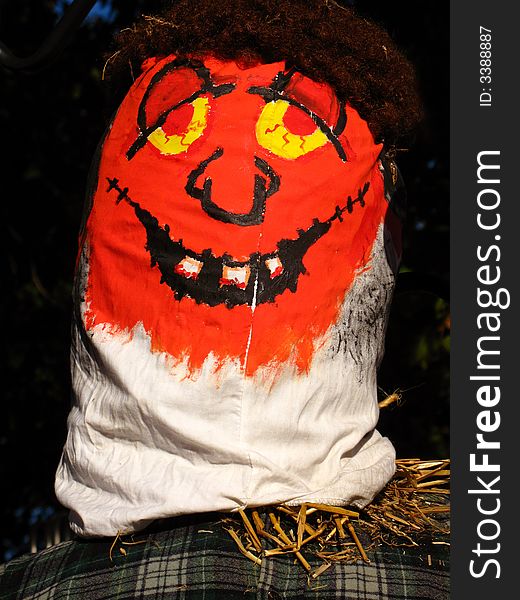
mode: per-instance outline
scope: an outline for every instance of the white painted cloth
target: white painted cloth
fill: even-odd
[[[382,353],[387,306],[394,277],[387,264],[380,230],[371,259],[371,268],[358,277],[345,301],[340,320],[330,333],[330,344],[319,351],[307,376],[296,378],[289,368],[272,386],[263,385],[261,372],[254,378],[245,378],[239,365],[231,363],[214,376],[210,358],[196,381],[186,378],[182,365],[172,370],[167,356],[151,352],[148,336],[137,326],[131,340],[114,337],[99,329],[90,337],[80,336],[81,323],[76,323],[72,353],[72,368],[75,403],[68,420],[69,434],[57,475],[56,492],[60,501],[71,510],[71,528],[80,535],[99,536],[139,530],[157,518],[216,510],[231,511],[250,506],[282,502],[293,504],[316,502],[364,507],[394,474],[395,453],[392,444],[375,430],[378,414],[376,386],[376,367]],[[372,332],[364,332],[364,312],[373,314]],[[359,300],[371,297],[370,307]],[[361,343],[356,342],[357,335],[366,336]]]

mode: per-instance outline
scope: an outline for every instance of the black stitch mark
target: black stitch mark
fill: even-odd
[[[180,300],[187,295],[198,303],[203,303],[213,306],[224,304],[229,308],[239,305],[252,305],[255,300],[257,304],[274,301],[276,297],[288,289],[292,292],[296,292],[299,275],[307,272],[303,262],[304,257],[309,248],[328,232],[334,220],[341,218],[347,207],[336,207],[335,213],[324,222],[314,219],[312,225],[306,230],[299,229],[297,239],[282,239],[277,244],[277,250],[270,253],[252,253],[247,261],[233,261],[229,255],[215,256],[209,248],[199,254],[184,246],[183,240],[171,240],[169,225],[161,227],[154,216],[129,197],[127,188],[120,188],[118,178],[107,178],[109,185],[107,192],[115,190],[118,194],[116,204],[123,200],[133,208],[137,217],[146,230],[147,237],[146,250],[150,253],[151,267],[158,266],[161,274],[161,283],[167,284],[173,292],[175,299]],[[234,285],[221,285],[221,279],[224,266],[247,267],[250,273],[248,282],[244,290]],[[202,267],[196,278],[190,278],[176,272],[175,268],[186,256],[202,263]],[[265,261],[273,258],[278,258],[283,268],[281,273],[273,277]],[[359,192],[357,199],[351,202],[351,207],[356,204],[365,205],[363,198],[369,188],[369,182]]]
[[[369,189],[370,185],[369,182],[366,182],[363,187],[358,189],[358,195],[354,200],[349,194],[346,205],[342,208],[336,206],[334,215],[326,222],[331,222],[336,219],[342,221],[342,214],[346,211],[351,214],[356,203],[359,203],[362,208],[364,208],[366,204],[364,198]]]
[[[255,165],[269,180],[268,186],[265,178],[256,173],[254,181],[252,209],[247,213],[234,213],[225,210],[216,204],[212,199],[212,181],[210,177],[206,177],[202,188],[196,186],[197,179],[205,172],[208,165],[222,156],[224,152],[222,148],[217,148],[211,156],[201,162],[198,167],[189,174],[185,188],[187,193],[192,197],[200,201],[203,209],[209,216],[222,222],[243,226],[249,226],[261,224],[264,219],[267,198],[279,190],[280,184],[280,178],[265,160],[255,157]]]
[[[109,182],[109,187],[107,188],[107,192],[114,190],[118,191],[118,196],[116,201],[116,205],[119,205],[122,200],[126,200],[130,202],[131,201],[128,195],[128,187],[120,188],[118,184],[119,180],[116,178],[107,178],[108,184]]]
[[[363,208],[365,206],[364,197],[365,194],[368,189],[368,183],[366,183],[364,188],[363,191],[359,190],[358,191],[358,196],[353,200],[351,196],[348,196],[346,207],[346,209],[348,213],[352,213],[354,205],[358,201]]]

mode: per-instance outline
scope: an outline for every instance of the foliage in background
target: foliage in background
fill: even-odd
[[[28,549],[24,540],[30,523],[58,509],[53,490],[54,473],[65,437],[69,400],[68,352],[71,304],[70,291],[76,252],[76,241],[89,162],[106,123],[122,93],[109,92],[101,79],[104,52],[109,48],[112,34],[130,23],[136,14],[154,12],[159,1],[114,0],[100,3],[59,60],[41,72],[28,76],[0,72],[0,128],[3,152],[2,162],[5,286],[3,295],[2,320],[6,343],[3,412],[0,422],[0,479],[3,491],[0,510],[1,554],[8,557]],[[428,115],[415,145],[397,158],[408,188],[410,208],[405,234],[404,269],[434,274],[448,280],[448,3],[431,0],[390,3],[379,0],[357,0],[356,7],[385,26],[417,66]],[[388,394],[398,388],[404,390],[402,406],[384,409],[379,429],[393,440],[400,457],[443,458],[448,455],[449,318],[447,304],[424,292],[397,296],[389,324],[386,355],[381,367],[379,384]],[[59,0],[0,0],[0,39],[22,57],[31,54],[50,31],[64,3]]]

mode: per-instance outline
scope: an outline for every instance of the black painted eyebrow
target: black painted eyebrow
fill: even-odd
[[[282,93],[290,82],[293,76],[296,72],[296,67],[292,67],[286,72],[280,71],[274,78],[269,87],[269,88],[277,91]]]
[[[286,73],[280,72],[275,77],[269,87],[261,86],[253,86],[248,88],[247,92],[261,96],[266,103],[281,99],[290,104],[298,108],[307,114],[326,136],[335,148],[340,158],[343,162],[347,161],[346,153],[338,138],[338,136],[345,130],[347,119],[344,104],[340,104],[340,113],[336,125],[332,128],[320,117],[304,105],[283,92],[297,69],[292,68]]]
[[[210,93],[216,98],[230,93],[236,88],[236,84],[230,83],[215,85],[212,80],[210,72],[201,62],[188,59],[176,59],[166,65],[159,71],[152,78],[138,108],[137,123],[140,130],[138,136],[126,153],[127,160],[131,160],[135,155],[146,143],[148,137],[154,130],[163,125],[171,112],[184,105],[192,102],[205,93]],[[202,82],[201,88],[188,97],[180,101],[160,114],[153,124],[146,126],[146,106],[150,95],[157,84],[169,73],[181,67],[186,67],[192,69]]]

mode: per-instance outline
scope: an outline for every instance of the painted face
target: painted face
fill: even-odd
[[[308,369],[315,351],[323,342],[357,274],[367,267],[376,233],[388,210],[378,158],[382,147],[375,144],[367,125],[352,107],[340,103],[329,86],[311,80],[279,63],[240,69],[234,62],[185,60],[168,57],[151,63],[133,86],[118,111],[102,149],[92,209],[87,223],[88,269],[86,328],[101,328],[110,335],[130,335],[138,323],[150,335],[152,351],[165,352],[195,373],[209,356],[216,367],[229,360],[239,362],[246,375],[252,375],[261,367],[294,364],[300,372]]]

